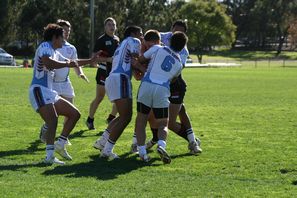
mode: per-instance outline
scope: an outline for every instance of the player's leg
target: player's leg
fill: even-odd
[[[96,95],[92,102],[91,103],[89,109],[89,115],[87,119],[86,124],[89,130],[93,130],[95,129],[94,124],[94,116],[99,105],[104,98],[105,94],[105,86],[106,70],[102,69],[103,68],[98,68],[96,76],[96,80],[97,84],[96,89]]]
[[[185,128],[185,134],[187,134],[187,139],[189,143],[188,147],[190,151],[191,154],[198,154],[202,152],[202,150],[200,146],[201,142],[200,139],[195,137],[195,134],[192,128],[191,122],[189,116],[186,111],[185,105],[183,103],[181,109],[179,113],[179,117],[183,127]]]
[[[158,128],[158,141],[157,152],[158,152],[160,156],[162,161],[166,164],[171,163],[171,159],[169,155],[166,150],[166,142],[168,134],[168,108],[153,108],[154,115],[155,115]]]
[[[113,103],[112,107],[112,111],[111,112],[106,120],[107,123],[109,123],[114,119],[115,119],[118,112],[115,104]]]
[[[149,115],[148,121],[149,121],[151,131],[153,136],[151,140],[150,140],[146,143],[146,147],[147,149],[151,149],[158,141],[158,126],[157,121],[152,111],[151,111]]]
[[[139,153],[139,155],[140,159],[146,162],[148,162],[150,159],[148,155],[147,154],[145,142],[146,138],[146,132],[145,130],[148,119],[148,116],[151,110],[151,108],[140,102],[137,102],[137,115],[135,123],[135,129],[137,140],[137,146]]]
[[[47,131],[45,135],[46,147],[46,157],[44,161],[46,163],[50,164],[55,163],[59,164],[63,164],[65,163],[61,161],[56,158],[55,158],[54,154],[55,148],[54,144],[57,126],[58,120],[58,116],[55,110],[55,108],[53,104],[47,104],[47,105],[40,107],[38,111],[42,119],[43,119],[47,126]]]
[[[29,91],[29,95],[31,104],[34,109],[39,113],[41,117],[47,125],[48,127],[47,132],[45,136],[46,148],[46,157],[44,161],[45,163],[50,164],[56,163],[59,164],[63,164],[65,163],[61,161],[56,158],[55,159],[54,152],[55,149],[54,144],[56,131],[57,127],[58,119],[58,115],[55,108],[53,104],[61,98],[57,95],[57,93],[45,87],[39,86],[32,86]]]
[[[80,113],[76,107],[68,101],[62,98],[59,100],[54,104],[57,114],[60,115],[67,117],[67,119],[63,126],[62,132],[58,140],[55,144],[55,148],[58,153],[63,157],[66,159],[71,160],[72,158],[68,153],[66,149],[67,141],[69,135],[71,131],[72,131],[80,117]]]
[[[68,95],[70,96],[65,96],[61,95],[62,99],[63,98],[72,104],[74,104],[74,93],[73,96]],[[72,145],[68,138],[67,139],[67,145]],[[64,125],[67,121],[68,117],[64,117]]]
[[[110,124],[114,126],[108,128],[111,128],[108,140],[105,145],[103,150],[101,154],[102,157],[109,157],[111,154],[113,158],[113,148],[116,142],[121,135],[124,130],[131,120],[132,116],[132,99],[130,98],[126,98],[122,99],[119,99],[114,101],[118,110],[119,116]]]
[[[118,156],[113,153],[113,148],[116,142],[121,135],[124,130],[131,120],[132,116],[132,87],[130,79],[126,75],[122,74],[111,74],[107,79],[106,84],[106,88],[107,94],[110,100],[110,101],[114,102],[118,111],[119,115],[116,119],[111,122],[109,126],[110,132],[108,140],[105,145],[102,151],[101,156],[111,158],[118,158]]]

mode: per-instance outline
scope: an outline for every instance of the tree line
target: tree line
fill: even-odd
[[[196,52],[200,61],[202,58],[202,54],[216,46],[231,46],[236,47],[237,42],[243,43],[245,48],[257,48],[266,49],[277,41],[277,48],[279,53],[290,36],[297,35],[297,24],[296,20],[297,8],[297,0],[194,0],[187,1],[183,0],[123,0],[119,1],[115,0],[95,0],[95,38],[103,33],[104,29],[103,22],[105,18],[111,16],[116,19],[118,28],[118,34],[121,38],[124,28],[128,25],[138,25],[142,27],[144,31],[150,29],[156,29],[160,31],[169,31],[173,21],[180,19],[186,20],[189,26],[188,34],[189,38],[189,49]],[[69,20],[72,25],[72,30],[70,42],[76,46],[80,57],[86,57],[89,55],[90,33],[90,0],[53,0],[49,1],[45,0],[0,0],[0,46],[5,46],[9,43],[16,40],[26,41],[27,44],[34,43],[33,48],[36,48],[38,42],[42,41],[42,35],[43,27],[47,24],[55,21],[59,18]]]

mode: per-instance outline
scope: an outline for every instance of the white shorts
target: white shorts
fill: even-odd
[[[29,97],[31,104],[35,111],[37,111],[39,108],[48,104],[53,104],[57,102],[60,98],[60,97],[57,92],[46,87],[38,85],[31,85],[31,86],[29,90]]]
[[[118,73],[110,73],[110,74],[106,80],[105,83],[105,87],[106,93],[110,101],[112,102],[118,99],[129,98],[133,99],[132,98],[132,87],[130,78],[127,75]]]
[[[65,82],[53,82],[53,90],[55,90],[58,94],[60,96],[68,98],[74,98],[75,96],[74,90],[70,80]]]
[[[137,102],[139,102],[149,107],[154,108],[168,108],[169,106],[169,104],[170,90],[167,88],[166,87],[151,83],[146,82],[142,82],[139,88],[137,98]]]

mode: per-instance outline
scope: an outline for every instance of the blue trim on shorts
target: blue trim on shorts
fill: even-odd
[[[127,77],[123,74],[121,74],[120,77],[120,84],[121,82],[120,86],[120,90],[121,98],[127,98],[129,95],[128,81]]]
[[[39,108],[45,105],[44,99],[42,94],[41,89],[40,87],[34,87],[33,91],[34,97],[38,107]]]

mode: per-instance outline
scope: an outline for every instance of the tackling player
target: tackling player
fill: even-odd
[[[75,96],[73,87],[69,77],[69,73],[70,71],[68,67],[63,67],[65,68],[55,69],[54,73],[53,84],[53,90],[55,90],[58,94],[60,96],[65,99],[71,103],[73,103],[73,100]],[[64,41],[62,47],[63,48],[58,48],[57,51],[64,57],[71,60],[78,60],[77,51],[75,47],[76,46],[71,45],[68,41],[71,31],[71,25],[69,21],[61,20],[63,19],[57,19],[57,24],[62,27],[64,31],[63,34]],[[85,75],[81,67],[77,67],[79,68],[74,68],[75,71],[78,76],[83,79],[87,82],[89,82],[88,78]],[[40,133],[40,140],[45,143],[45,135],[48,127],[45,123],[41,128]],[[70,141],[67,138],[68,144],[69,145],[71,145]],[[65,123],[67,118],[68,117],[65,117]],[[60,138],[66,138],[64,137],[60,136],[62,137]]]
[[[110,123],[107,128],[104,132],[102,136],[95,142],[94,147],[102,151],[100,156],[112,159],[119,157],[112,151],[116,142],[121,135],[124,130],[131,120],[132,114],[132,91],[131,80],[132,72],[131,63],[132,57],[138,57],[140,53],[141,42],[142,41],[138,40],[142,38],[142,29],[137,26],[128,26],[125,30],[124,35],[124,39],[121,44],[116,50],[114,56],[112,64],[112,69],[110,74],[106,81],[105,87],[109,100],[115,104],[120,115],[112,121]],[[139,67],[140,71],[144,73],[146,68]]]
[[[58,152],[63,158],[71,160],[72,158],[68,153],[65,147],[67,140],[59,139],[55,144],[55,137],[59,114],[68,118],[64,124],[61,135],[67,139],[68,136],[76,124],[80,117],[80,113],[76,107],[68,101],[60,97],[52,88],[54,73],[54,69],[57,69],[65,67],[77,67],[80,65],[89,64],[92,62],[99,61],[99,59],[96,55],[93,59],[81,60],[70,60],[63,57],[57,50],[57,49],[62,47],[63,43],[63,28],[55,24],[48,24],[44,31],[44,42],[41,43],[35,53],[33,77],[31,85],[29,89],[29,98],[32,106],[36,112],[38,112],[41,117],[47,125],[48,129],[46,135],[46,157],[44,163],[51,164],[55,163],[60,164],[65,164],[54,156],[54,151]]]
[[[137,101],[137,115],[135,124],[135,128],[140,158],[144,161],[149,161],[149,158],[147,154],[145,143],[145,129],[149,114],[152,111],[156,120],[156,124],[158,131],[158,145],[157,150],[160,155],[161,159],[164,163],[170,163],[171,159],[165,149],[166,147],[166,140],[168,132],[168,112],[169,102],[168,98],[170,95],[170,83],[173,78],[179,75],[183,67],[178,53],[183,49],[187,41],[187,38],[185,34],[181,32],[176,32],[171,36],[170,47],[157,45],[160,43],[160,35],[158,31],[150,30],[145,35],[145,41],[155,42],[156,45],[153,46],[142,55],[138,60],[139,63],[145,63],[149,61],[148,69],[143,78],[138,92]]]
[[[202,150],[200,147],[200,139],[196,138],[188,115],[186,111],[185,106],[183,102],[186,90],[186,84],[181,75],[179,75],[176,81],[172,82],[170,85],[170,92],[171,94],[169,98],[170,103],[169,108],[169,123],[168,128],[181,137],[185,139],[188,143],[188,148],[191,154],[198,154],[202,152]],[[185,33],[187,30],[187,24],[181,20],[176,20],[172,26],[171,32],[161,33],[161,42],[167,46],[171,45],[170,44],[170,40],[175,31],[180,31]],[[156,123],[151,115],[149,119],[150,123],[151,129],[153,133],[153,137],[146,145],[148,150],[152,147],[157,143],[158,139],[158,130],[156,127]],[[179,52],[182,62],[183,66],[185,66],[187,58],[190,55],[186,46]],[[131,148],[132,152],[136,152],[135,145],[135,138],[134,136]],[[177,115],[180,119],[180,123],[177,122]]]

